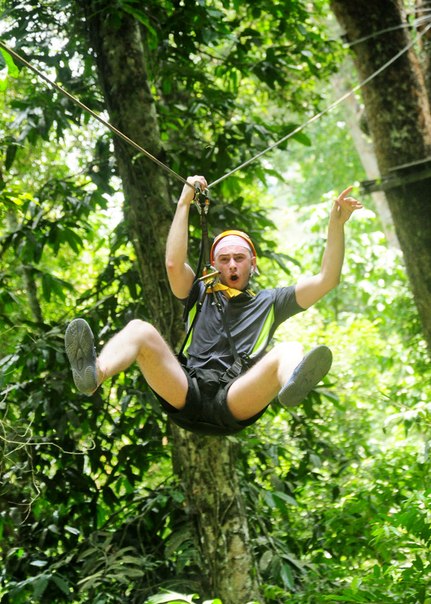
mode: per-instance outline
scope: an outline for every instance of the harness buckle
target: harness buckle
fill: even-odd
[[[244,353],[234,361],[234,362],[225,372],[221,377],[220,381],[227,383],[238,377],[240,375],[251,366],[251,361],[248,355]]]

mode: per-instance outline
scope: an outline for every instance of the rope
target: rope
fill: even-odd
[[[267,153],[280,145],[336,107],[346,99],[365,86],[393,63],[401,56],[405,53],[431,29],[431,23],[429,23],[414,39],[383,65],[370,75],[323,110],[310,118],[281,139],[273,143],[263,150],[213,182],[207,186],[207,191],[211,188],[223,181],[236,172],[241,170]],[[87,112],[115,134],[134,147],[178,180],[196,190],[195,186],[190,183],[185,179],[123,133],[114,126],[102,118],[96,113],[59,85],[46,76],[0,40],[0,47],[35,73],[46,82],[68,98],[82,109]],[[350,46],[365,40],[366,38],[361,39],[350,43]],[[382,34],[386,30],[382,30]]]
[[[106,127],[119,137],[142,153],[178,180],[194,189],[194,186],[174,171],[145,149],[114,126],[105,120],[99,115],[66,90],[46,76],[21,56],[5,44],[0,39],[0,47],[35,73],[48,84],[53,87],[68,98],[82,109],[87,112]]]
[[[326,108],[313,116],[304,123],[282,138],[240,165],[218,179],[212,182],[208,187],[208,190],[238,171],[241,170],[268,152],[283,143],[333,109],[350,96],[362,88],[387,68],[412,47],[421,38],[431,29],[431,22],[427,27],[414,39],[383,65],[372,74],[365,79]]]

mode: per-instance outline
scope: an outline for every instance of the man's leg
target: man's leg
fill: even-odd
[[[332,360],[332,355],[327,347],[321,346],[314,349],[304,357],[302,346],[297,342],[277,345],[271,350],[246,373],[233,383],[228,392],[227,403],[232,414],[238,420],[246,420],[260,412],[278,395],[281,403],[286,406],[294,406],[300,403],[325,375],[329,371]]]
[[[105,346],[97,359],[93,357],[96,374],[94,390],[106,379],[126,369],[136,361],[140,368],[149,386],[171,405],[179,409],[184,407],[188,388],[187,378],[177,359],[166,342],[153,326],[141,320],[132,320],[127,326],[113,337]],[[91,389],[80,388],[83,382],[79,377],[89,373],[87,364],[92,362],[91,356],[87,351],[93,344],[92,333],[87,323],[81,319],[77,319],[70,324],[66,332],[66,350],[73,369],[76,386],[87,394],[91,393]],[[84,357],[84,363],[80,360]]]

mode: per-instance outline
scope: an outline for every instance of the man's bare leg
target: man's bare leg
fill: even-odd
[[[296,342],[278,344],[242,376],[233,383],[228,392],[227,401],[229,409],[235,418],[239,420],[246,420],[260,412],[276,397],[281,388],[288,380],[304,355],[302,345]]]
[[[153,326],[141,320],[133,320],[107,343],[95,362],[97,387],[106,379],[126,369],[136,361],[150,387],[169,403],[179,409],[184,407],[188,388],[188,382],[184,372],[175,356],[166,342]],[[70,349],[74,343],[73,332],[70,328],[75,326],[82,327],[84,321],[79,319],[70,324],[66,333],[66,350]],[[73,368],[75,382],[78,388],[80,383],[76,378],[76,362],[68,350],[68,355]],[[86,345],[85,338],[81,337],[81,347]],[[69,343],[68,347],[68,330],[69,332]],[[89,338],[87,330],[86,338]]]
[[[316,347],[304,357],[302,346],[297,342],[278,345],[273,349],[245,374],[232,384],[228,392],[227,401],[229,408],[236,419],[245,420],[258,413],[278,395],[280,402],[285,406],[291,407],[298,405],[326,374],[329,370],[332,362],[332,355],[330,350],[325,346]]]

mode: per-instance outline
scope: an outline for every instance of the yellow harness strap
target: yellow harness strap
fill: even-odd
[[[248,295],[252,296],[256,296],[252,290],[248,289],[244,291],[229,287],[220,283],[211,286],[207,288],[207,293],[213,293],[217,291],[222,291],[225,296],[230,299],[244,293],[250,294]]]

